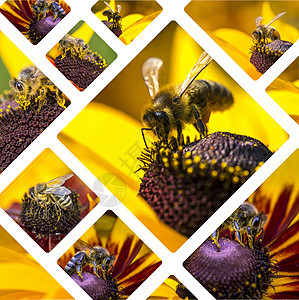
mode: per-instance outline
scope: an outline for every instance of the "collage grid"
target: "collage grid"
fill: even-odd
[[[298,57],[299,49],[299,41],[257,81],[251,79],[184,11],[184,7],[191,1],[177,0],[155,0],[164,10],[130,45],[125,45],[108,30],[90,10],[97,0],[68,0],[67,4],[71,7],[71,12],[37,45],[32,45],[4,16],[0,14],[0,30],[44,73],[48,76],[51,80],[73,102],[0,176],[0,193],[45,149],[49,148],[90,188],[94,191],[101,200],[105,199],[105,205],[97,205],[50,253],[46,253],[0,208],[0,224],[47,271],[76,299],[91,299],[57,264],[58,258],[64,254],[88,228],[92,226],[108,209],[113,211],[162,261],[162,265],[131,295],[129,299],[147,299],[171,274],[177,277],[198,299],[214,299],[183,266],[183,263],[208,236],[274,172],[299,146],[299,127],[271,98],[265,91],[268,85],[279,75]],[[98,180],[57,138],[58,133],[120,72],[137,56],[139,52],[153,40],[171,21],[177,22],[204,50],[208,52],[219,65],[289,134],[289,138],[255,174],[251,176],[241,188],[220,208],[213,215],[204,225],[200,227],[178,251],[171,253],[121,202],[109,208],[109,202],[115,203],[116,199]],[[85,21],[113,50],[118,55],[114,62],[83,92],[79,92],[46,58],[46,53],[70,30],[81,20]],[[0,6],[6,1],[0,0]]]

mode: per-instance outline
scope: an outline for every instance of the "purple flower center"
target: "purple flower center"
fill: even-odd
[[[106,278],[96,276],[96,275],[86,272],[82,272],[83,281],[79,276],[75,274],[70,277],[94,300],[108,300],[106,299],[116,300],[121,299],[120,292],[117,284],[115,280],[108,274]]]
[[[261,298],[263,294],[271,283],[273,278],[273,274],[274,270],[271,263],[267,249],[263,249],[258,245],[251,249],[247,246],[243,246],[237,241],[226,239],[219,239],[220,249],[210,240],[205,242],[185,261],[184,266],[214,297],[219,298],[241,299],[246,298]],[[177,286],[177,293],[182,297],[196,298],[182,285]]]
[[[58,17],[54,20],[54,16],[49,16],[37,21],[35,18],[31,23],[30,23],[28,35],[30,40],[33,44],[36,44],[42,40],[61,20],[62,19]]]

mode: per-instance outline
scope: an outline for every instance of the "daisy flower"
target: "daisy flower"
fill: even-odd
[[[17,28],[34,44],[36,44],[53,28],[58,24],[61,20],[70,10],[69,6],[64,2],[60,0],[52,2],[46,0],[42,5],[38,5],[36,0],[12,0],[6,2],[0,7],[0,12],[6,16],[13,24]]]
[[[244,232],[241,236],[246,243],[244,247],[236,237],[236,229],[232,232],[223,231],[218,240],[219,248],[210,239],[205,242],[184,262],[184,266],[214,297],[224,299],[242,299],[246,298],[263,299],[283,299],[298,298],[299,294],[298,283],[298,267],[299,260],[298,256],[299,242],[298,228],[299,224],[297,216],[299,211],[299,193],[294,194],[294,186],[289,186],[281,189],[278,199],[265,197],[262,189],[257,191],[253,197],[252,202],[259,211],[269,217],[259,238],[258,236],[252,246],[248,243],[248,236]],[[183,298],[194,299],[194,296],[181,284],[177,285],[177,294]],[[247,223],[253,231],[252,223]],[[224,263],[226,267],[224,271],[223,267]],[[241,222],[241,218],[236,220]]]
[[[101,266],[97,277],[87,266],[83,265],[83,272],[82,274],[83,280],[75,273],[70,276],[94,299],[126,299],[136,289],[160,266],[161,262],[140,239],[133,234],[123,222],[112,213],[108,212],[81,238],[87,245],[84,250],[90,256],[93,251],[89,246],[94,247],[101,247],[107,250],[110,256],[113,257],[114,264],[104,273]],[[73,248],[68,251],[58,262],[61,267],[65,268],[67,264],[75,253],[78,254],[76,250],[76,243]],[[91,229],[93,234],[88,233]],[[72,263],[68,265],[72,266]]]

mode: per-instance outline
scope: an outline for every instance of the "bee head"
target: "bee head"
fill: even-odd
[[[267,220],[267,216],[265,214],[261,213],[259,213],[259,214],[252,218],[250,228],[251,226],[251,230],[254,235],[260,232],[260,231],[265,224]]]
[[[15,78],[14,79],[9,81],[9,84],[11,88],[15,93],[20,94],[24,94],[25,92],[25,87],[23,83],[19,80]]]
[[[153,129],[157,132],[154,133],[158,135],[158,137],[163,137],[167,138],[169,134],[170,130],[170,120],[166,112],[164,111],[153,111],[147,110],[149,111],[146,111],[143,117],[143,123],[144,125]]]
[[[36,194],[41,192],[45,190],[47,186],[46,185],[45,183],[38,183],[34,188],[34,190]]]
[[[103,263],[105,267],[107,270],[112,266],[115,261],[115,256],[113,255],[108,255],[110,256],[106,257]]]
[[[253,30],[252,36],[254,41],[259,42],[260,42],[260,41],[262,38],[262,32],[259,30],[255,30],[254,32]]]

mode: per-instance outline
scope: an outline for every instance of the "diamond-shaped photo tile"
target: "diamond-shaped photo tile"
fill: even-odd
[[[178,300],[183,299],[185,298],[181,298],[176,292],[181,285],[180,281],[174,276],[171,276],[165,280],[155,291],[148,299],[157,299],[164,300],[162,299],[174,300]]]
[[[126,226],[124,222],[120,219],[111,211],[107,211],[58,261],[58,263],[72,279],[94,299],[125,299],[131,295],[161,264],[161,260]]]
[[[299,150],[297,150],[240,206],[226,220],[184,263],[184,267],[217,299],[262,299],[266,298],[281,299],[299,298],[298,277],[299,223],[299,178],[297,172],[299,161]],[[197,299],[182,285],[180,289],[181,299]]]
[[[130,44],[152,21],[159,15],[162,10],[160,6],[156,2],[152,0],[146,1],[99,1],[92,7],[92,11],[125,45]]]
[[[51,251],[64,237],[74,227],[78,224],[99,201],[96,195],[49,149],[45,149],[1,194],[0,195],[0,205],[28,234],[34,240],[39,244],[41,248],[47,252]]]
[[[128,208],[172,251],[176,251],[186,239],[196,231],[287,139],[288,135],[255,101],[211,59],[186,32],[173,22],[122,71],[57,137],[102,183],[104,174],[114,174],[123,184],[115,185],[126,190],[119,196],[113,186],[111,191]],[[202,71],[198,78],[178,99],[177,104],[172,104],[171,97],[178,95],[180,85],[194,66]]]
[[[61,286],[61,285],[50,276],[47,271],[40,266],[33,257],[28,254],[1,226],[0,229],[0,233],[1,237],[0,242],[0,253],[1,257],[0,264],[0,271],[2,275],[0,287],[0,295],[1,299],[73,299]]]
[[[40,134],[63,112],[70,103],[70,101],[24,54],[0,31],[0,79],[1,77],[0,90],[0,172],[7,168]]]
[[[81,91],[87,88],[117,57],[116,53],[88,26],[85,22],[81,21],[48,52],[47,57],[59,71],[77,87]]]
[[[279,76],[285,80],[277,80],[272,83],[266,90],[269,95],[278,104],[289,114],[292,119],[299,123],[299,57]]]
[[[33,44],[35,45],[39,43],[70,11],[70,7],[64,1],[58,0],[7,0],[0,8],[0,12]]]
[[[254,79],[257,79],[271,67],[299,38],[298,7],[299,1],[195,1],[190,2],[186,7],[185,10],[195,21],[199,25],[210,35],[219,46],[236,61],[245,72]]]

